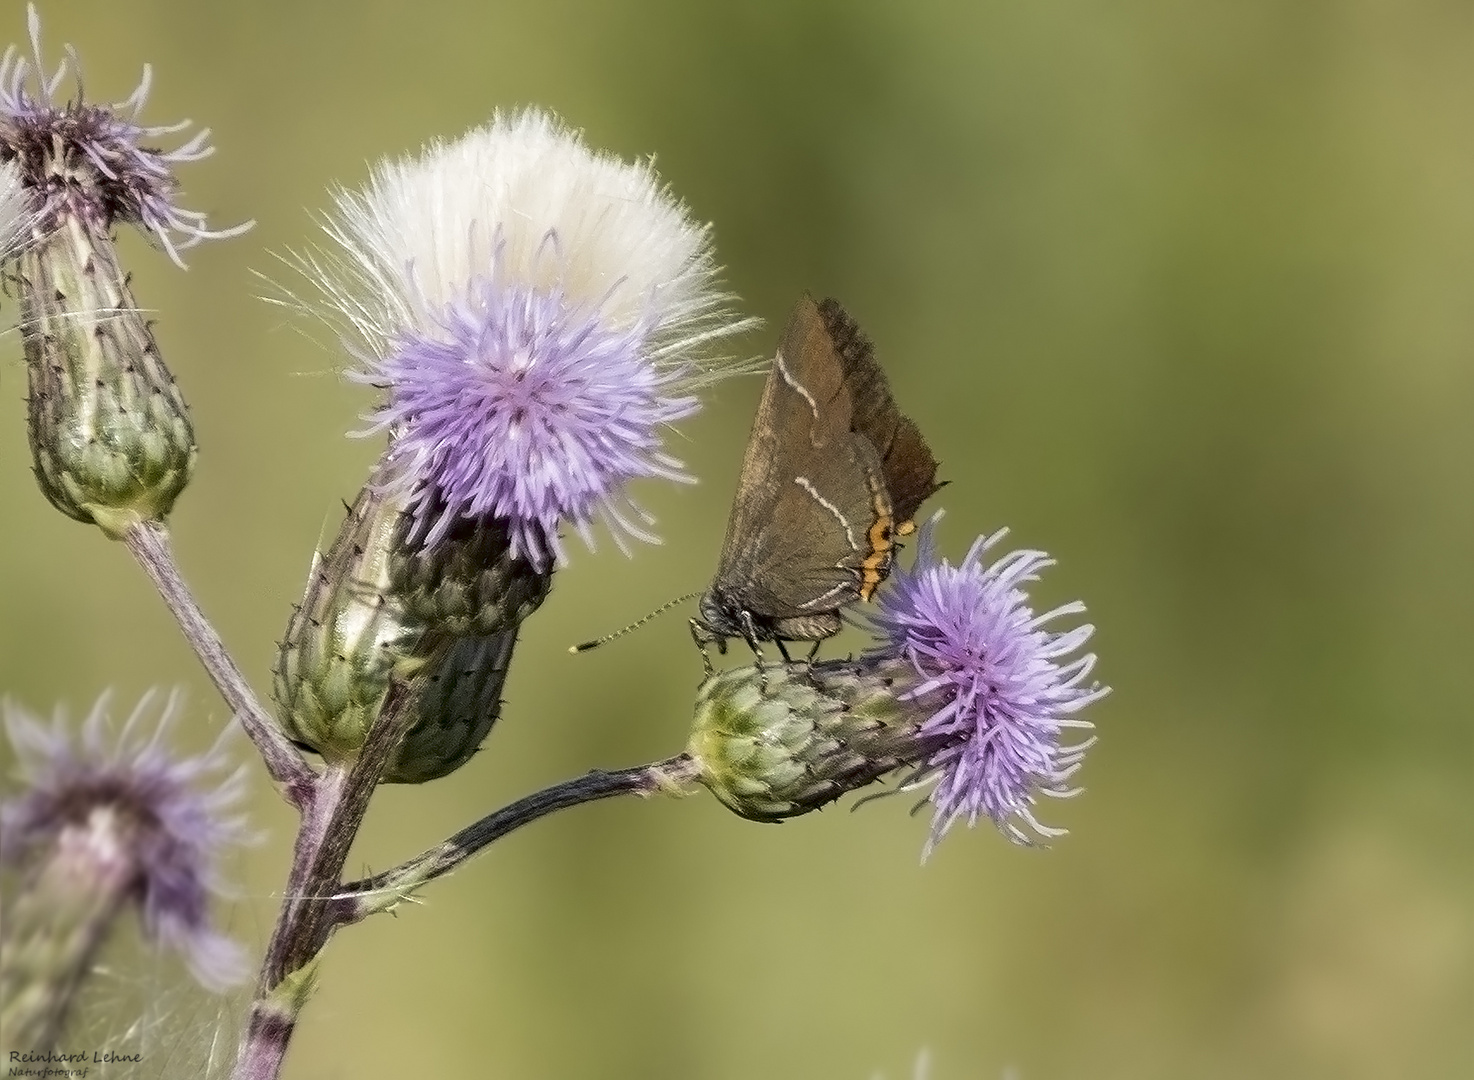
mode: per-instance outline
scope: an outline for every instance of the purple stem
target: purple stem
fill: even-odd
[[[438,845],[388,871],[344,885],[335,902],[337,924],[348,924],[394,906],[418,887],[453,870],[488,845],[520,827],[556,811],[623,794],[647,796],[663,791],[676,791],[697,780],[700,768],[687,753],[661,761],[616,771],[596,770],[538,791],[484,817]]]
[[[390,756],[415,716],[412,704],[420,686],[414,682],[393,684],[379,714],[354,762],[328,765],[303,808],[291,869],[279,917],[265,955],[256,993],[232,1080],[276,1080],[299,1015],[313,987],[316,958],[338,924],[333,899],[339,888],[343,865]]]
[[[260,753],[270,775],[290,804],[302,810],[311,800],[319,778],[257,700],[245,678],[193,598],[175,563],[167,527],[155,521],[137,522],[125,531],[122,539],[160,593],[217,688]]]
[[[360,785],[357,766],[344,781],[324,782],[322,802],[306,811],[291,878],[304,892],[287,896],[267,957],[233,1080],[276,1080],[300,1011],[311,988],[311,964],[334,930],[393,906],[416,888],[444,874],[511,831],[558,810],[622,794],[647,795],[680,788],[695,780],[699,769],[686,753],[659,762],[611,772],[596,771],[539,791],[497,811],[391,871],[326,892],[337,880],[362,812],[352,809]],[[370,737],[371,744],[387,725],[381,720]],[[394,706],[385,706],[384,719],[389,719]],[[380,738],[381,745],[393,746],[388,738]],[[390,724],[403,725],[396,716]]]

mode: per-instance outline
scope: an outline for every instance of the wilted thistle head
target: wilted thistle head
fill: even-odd
[[[1045,628],[1056,618],[1084,611],[1077,602],[1035,616],[1024,588],[1050,560],[1041,552],[1018,551],[985,565],[981,556],[1005,534],[979,539],[958,567],[936,557],[933,519],[921,529],[915,564],[895,571],[871,622],[883,641],[859,659],[744,666],[716,674],[700,687],[689,752],[700,766],[700,778],[729,808],[746,817],[766,821],[806,813],[893,772],[901,775],[903,790],[932,784],[933,819],[926,854],[958,819],[990,818],[1009,839],[1022,843],[1063,832],[1040,824],[1032,813],[1038,794],[1063,797],[1090,741],[1062,744],[1065,729],[1092,726],[1074,715],[1109,691],[1095,684],[1083,685],[1096,660],[1091,653],[1070,660],[1093,632],[1088,624],[1058,634]]]
[[[153,127],[137,122],[152,83],[151,67],[145,64],[140,84],[126,100],[110,105],[88,103],[83,93],[79,62],[70,44],[64,48],[68,58],[49,73],[41,56],[39,16],[34,5],[28,6],[28,23],[32,58],[11,46],[0,60],[0,160],[15,161],[23,184],[33,193],[41,232],[54,231],[65,217],[77,218],[95,233],[104,233],[116,222],[134,224],[156,239],[176,264],[184,266],[179,252],[207,239],[237,235],[250,227],[250,222],[225,230],[208,229],[204,213],[183,209],[175,202],[179,186],[172,167],[210,156],[209,129],[202,129],[174,150],[164,151],[143,144],[185,130],[191,121]],[[72,99],[57,99],[68,72],[71,63],[77,92]]]
[[[1014,551],[986,564],[982,557],[1007,534],[1005,529],[977,540],[957,567],[935,555],[936,515],[920,530],[914,566],[896,569],[870,623],[883,642],[870,654],[873,661],[902,660],[914,670],[917,683],[903,696],[923,718],[917,730],[919,739],[942,743],[914,767],[907,786],[935,781],[929,797],[935,808],[927,852],[961,818],[971,826],[986,816],[1010,839],[1020,843],[1061,835],[1063,830],[1042,825],[1032,813],[1038,795],[1067,797],[1079,791],[1069,784],[1093,738],[1068,744],[1061,741],[1067,730],[1094,726],[1074,715],[1109,692],[1108,688],[1086,681],[1095,664],[1095,654],[1076,655],[1094,632],[1088,623],[1057,633],[1047,626],[1061,617],[1083,613],[1084,605],[1076,601],[1036,615],[1024,587],[1054,562],[1041,551]]]
[[[245,767],[233,768],[222,737],[207,753],[189,758],[179,755],[168,745],[181,701],[176,691],[158,711],[153,693],[144,696],[116,738],[109,730],[107,694],[99,700],[78,733],[72,731],[60,712],[49,726],[7,701],[5,723],[18,763],[19,792],[0,804],[0,860],[31,873],[60,851],[90,850],[110,864],[103,876],[137,904],[148,937],[181,953],[198,980],[209,989],[223,989],[245,974],[243,950],[213,927],[209,911],[211,895],[224,891],[218,862],[230,847],[253,839],[242,810],[245,794]],[[146,720],[156,714],[160,719],[150,731]]]
[[[323,294],[315,309],[339,330],[361,366],[354,377],[384,390],[370,430],[387,430],[410,500],[414,541],[434,546],[463,518],[494,518],[506,522],[512,551],[540,569],[563,557],[558,528],[567,523],[592,546],[592,523],[603,519],[622,549],[628,536],[652,541],[650,516],[629,501],[624,485],[639,476],[689,481],[680,463],[662,449],[663,429],[697,410],[696,390],[731,370],[711,349],[750,324],[734,317],[718,282],[709,236],[644,162],[629,163],[588,148],[580,136],[543,111],[502,114],[454,141],[433,143],[418,156],[379,164],[362,191],[340,191],[325,231],[335,247],[292,260]]]

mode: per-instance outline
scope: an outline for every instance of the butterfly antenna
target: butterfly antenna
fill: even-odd
[[[586,652],[635,630],[674,607],[698,596],[700,592],[694,592],[674,599],[655,609],[634,622],[618,630],[595,639],[570,647],[569,652],[574,654]]]

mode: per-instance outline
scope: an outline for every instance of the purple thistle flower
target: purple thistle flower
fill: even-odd
[[[699,400],[676,390],[679,369],[658,370],[642,354],[650,330],[646,318],[621,328],[602,322],[599,310],[576,305],[557,287],[543,292],[489,278],[474,282],[465,301],[449,306],[436,334],[403,333],[395,349],[358,378],[388,388],[388,399],[375,417],[375,428],[399,431],[394,453],[416,478],[433,478],[421,488],[414,539],[434,546],[459,518],[489,516],[509,521],[512,553],[542,568],[551,556],[562,562],[557,525],[567,520],[592,548],[590,522],[602,516],[623,549],[623,533],[652,542],[648,515],[618,497],[626,480],[649,475],[689,483],[678,461],[660,450],[659,428],[696,412]]]
[[[39,16],[33,3],[27,10],[33,59],[11,46],[0,60],[0,159],[17,162],[23,182],[36,196],[42,231],[53,230],[66,216],[74,216],[101,232],[117,221],[135,224],[154,235],[175,264],[185,266],[179,253],[203,240],[236,236],[252,227],[252,221],[224,230],[208,229],[205,214],[181,208],[175,202],[179,186],[172,167],[211,156],[208,129],[202,129],[175,150],[164,151],[143,146],[143,142],[183,131],[192,121],[153,127],[137,122],[151,87],[152,69],[145,63],[140,84],[126,100],[110,106],[86,102],[75,49],[65,45],[66,59],[49,75],[41,56]],[[67,74],[69,62],[75,71],[76,97],[58,102],[57,94]]]
[[[33,864],[50,852],[92,846],[111,864],[107,877],[138,903],[145,932],[153,939],[181,952],[198,981],[216,991],[238,981],[246,972],[241,947],[212,927],[208,911],[210,895],[225,891],[216,866],[225,848],[254,839],[240,810],[245,794],[245,768],[231,769],[223,735],[209,752],[196,757],[179,757],[166,742],[178,712],[179,692],[171,693],[152,734],[140,730],[144,718],[153,711],[154,694],[145,694],[116,739],[110,738],[107,719],[109,695],[102,695],[75,738],[59,713],[50,727],[7,702],[4,717],[24,790],[0,804],[0,861],[10,865]]]
[[[1064,830],[1043,826],[1032,813],[1036,795],[1068,797],[1079,791],[1067,785],[1094,739],[1062,746],[1063,729],[1094,726],[1072,716],[1107,694],[1109,688],[1085,681],[1096,663],[1094,653],[1068,660],[1094,633],[1088,623],[1060,633],[1045,629],[1055,619],[1085,611],[1078,601],[1035,615],[1023,587],[1054,561],[1041,551],[1014,551],[984,566],[981,556],[1002,539],[1007,529],[976,541],[958,567],[936,557],[933,535],[938,514],[921,528],[914,567],[895,570],[870,623],[886,641],[872,655],[909,661],[921,682],[905,696],[932,713],[919,729],[921,739],[944,738],[946,743],[922,762],[907,780],[907,787],[936,781],[929,798],[936,810],[923,858],[957,820],[965,817],[970,827],[986,815],[1008,838],[1021,844],[1062,834]]]
[[[729,312],[729,297],[718,289],[709,233],[661,184],[650,166],[598,153],[548,113],[529,110],[493,119],[454,142],[432,144],[418,157],[381,163],[362,192],[338,192],[336,213],[324,226],[334,248],[287,259],[321,292],[321,303],[286,302],[313,311],[339,331],[361,367],[354,377],[385,391],[368,430],[387,430],[417,539],[436,545],[458,520],[492,517],[507,521],[515,552],[540,570],[564,557],[558,529],[567,524],[593,547],[592,522],[604,520],[622,550],[626,536],[653,542],[652,519],[627,498],[626,482],[643,476],[690,482],[680,463],[661,449],[664,429],[700,407],[694,391],[738,369],[711,353],[712,346],[752,325]]]

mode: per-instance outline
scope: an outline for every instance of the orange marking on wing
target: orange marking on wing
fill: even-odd
[[[893,517],[890,509],[888,493],[872,478],[870,484],[872,496],[872,507],[876,517],[865,533],[870,550],[861,563],[861,588],[859,594],[862,601],[869,601],[878,586],[888,574],[894,544],[892,539]]]

